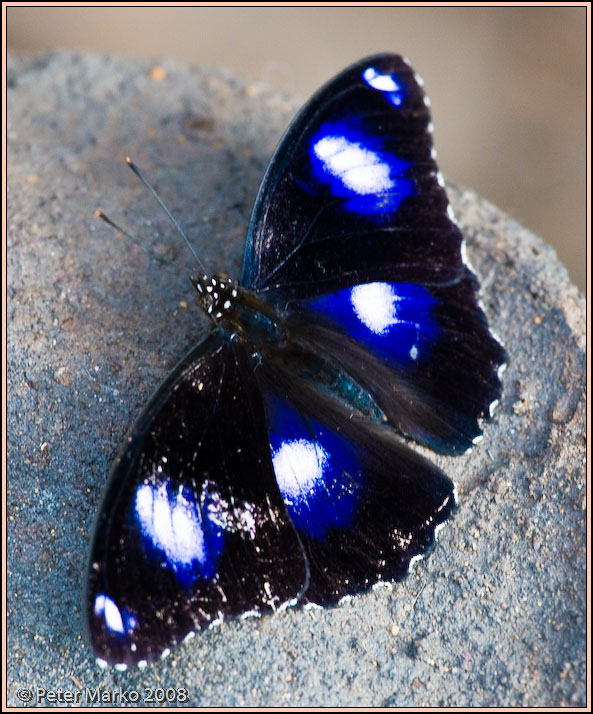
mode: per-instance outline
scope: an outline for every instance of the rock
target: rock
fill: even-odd
[[[193,706],[584,706],[586,637],[585,470],[585,303],[550,247],[474,193],[450,185],[451,200],[468,240],[468,254],[482,282],[482,301],[491,324],[510,354],[502,402],[480,445],[469,456],[437,460],[459,484],[459,508],[431,557],[420,563],[404,583],[363,594],[332,610],[289,609],[273,617],[229,623],[204,633],[145,671],[99,670],[85,641],[81,602],[90,532],[110,463],[132,421],[157,384],[192,344],[202,339],[209,329],[195,306],[189,278],[193,259],[151,197],[122,162],[127,153],[142,167],[186,229],[206,266],[239,276],[247,224],[258,186],[275,144],[300,103],[259,84],[247,85],[227,72],[88,54],[56,53],[11,59],[8,71],[8,587],[8,703],[14,707],[26,697],[19,688],[72,691],[115,690],[136,690],[144,697],[144,687],[184,687]],[[93,217],[98,207],[127,228],[138,242],[123,238]]]

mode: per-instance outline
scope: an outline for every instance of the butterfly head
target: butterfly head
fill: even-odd
[[[205,274],[192,277],[191,281],[195,288],[198,294],[198,304],[204,311],[208,315],[216,322],[232,309],[238,295],[238,281],[232,279],[224,273],[217,273],[211,276]]]

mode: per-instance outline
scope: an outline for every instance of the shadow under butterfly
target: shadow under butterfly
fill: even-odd
[[[464,259],[463,237],[454,221],[432,148],[430,116],[421,80],[400,56],[381,54],[356,63],[321,88],[295,118],[274,155],[260,189],[249,228],[241,282],[220,273],[193,277],[199,304],[215,323],[214,331],[173,369],[136,422],[115,462],[98,515],[90,557],[86,607],[91,644],[101,664],[144,666],[199,630],[233,617],[268,613],[296,603],[327,605],[375,585],[405,578],[414,559],[430,551],[438,528],[455,508],[455,485],[444,473],[410,448],[409,439],[444,454],[464,453],[481,438],[480,419],[489,417],[500,396],[505,352],[489,330],[477,297],[479,283]]]

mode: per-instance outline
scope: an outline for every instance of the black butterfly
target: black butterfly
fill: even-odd
[[[268,168],[251,218],[241,283],[221,274],[193,278],[200,305],[217,325],[210,335],[189,353],[164,381],[132,429],[114,465],[98,517],[90,559],[87,604],[90,638],[100,663],[146,665],[195,632],[228,618],[270,612],[298,603],[331,604],[378,583],[405,578],[412,561],[430,551],[437,530],[455,507],[455,486],[444,473],[409,448],[406,437],[444,454],[464,453],[481,438],[479,419],[487,417],[502,393],[499,374],[506,358],[502,347],[491,334],[477,300],[478,280],[464,261],[463,238],[454,221],[432,148],[430,116],[421,80],[399,55],[376,55],[346,69],[315,94],[289,127]]]

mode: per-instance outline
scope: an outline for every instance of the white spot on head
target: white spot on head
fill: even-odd
[[[394,184],[390,177],[390,168],[376,153],[365,148],[359,143],[353,142],[342,136],[327,136],[314,143],[313,150],[322,163],[326,171],[339,179],[347,188],[360,195],[374,194],[392,188]]]
[[[489,406],[489,414],[491,418],[499,404],[500,403],[498,399],[495,399]]]
[[[146,668],[147,666],[147,661],[145,660],[139,660],[137,664],[138,668],[142,670]]]
[[[119,664],[115,664],[115,669],[118,671],[126,671],[127,669],[127,665],[124,663],[117,663]]]
[[[431,147],[431,149],[430,154],[432,159],[435,160],[437,157],[437,152],[435,148],[433,147]]]
[[[451,221],[456,222],[456,219],[454,211],[451,205],[449,204],[448,203],[447,210],[447,214]]]
[[[430,121],[427,126],[427,132],[431,134],[434,132],[434,124]]]
[[[483,439],[483,435],[480,434],[473,438],[472,441],[473,444],[476,445],[482,441]]]
[[[431,106],[431,102],[429,97],[425,95],[423,98],[423,101],[426,107],[430,107]]]
[[[231,301],[227,300],[226,300],[223,305],[223,307],[226,311],[227,310],[231,307]]]
[[[162,652],[160,657],[162,660],[168,657],[170,653],[170,649],[169,648],[165,648]]]
[[[311,491],[323,479],[325,471],[328,467],[330,456],[319,443],[303,439],[299,440],[285,441],[272,455],[274,469],[278,485],[283,496],[297,501]]]
[[[96,658],[96,663],[101,669],[105,669],[107,666],[107,661],[103,659],[99,658]]]
[[[416,360],[418,356],[418,349],[416,345],[413,345],[411,349],[409,350],[409,354],[412,360]]]
[[[445,181],[443,176],[441,172],[439,171],[436,175],[437,181],[439,185],[439,186],[444,187],[445,185]]]
[[[420,87],[423,87],[424,85],[424,81],[422,77],[417,73],[416,74],[415,72],[414,77],[417,83]]]
[[[397,317],[397,304],[400,298],[389,283],[377,282],[355,286],[351,291],[350,300],[357,317],[368,329],[377,334],[385,334],[390,327],[400,322]]]

